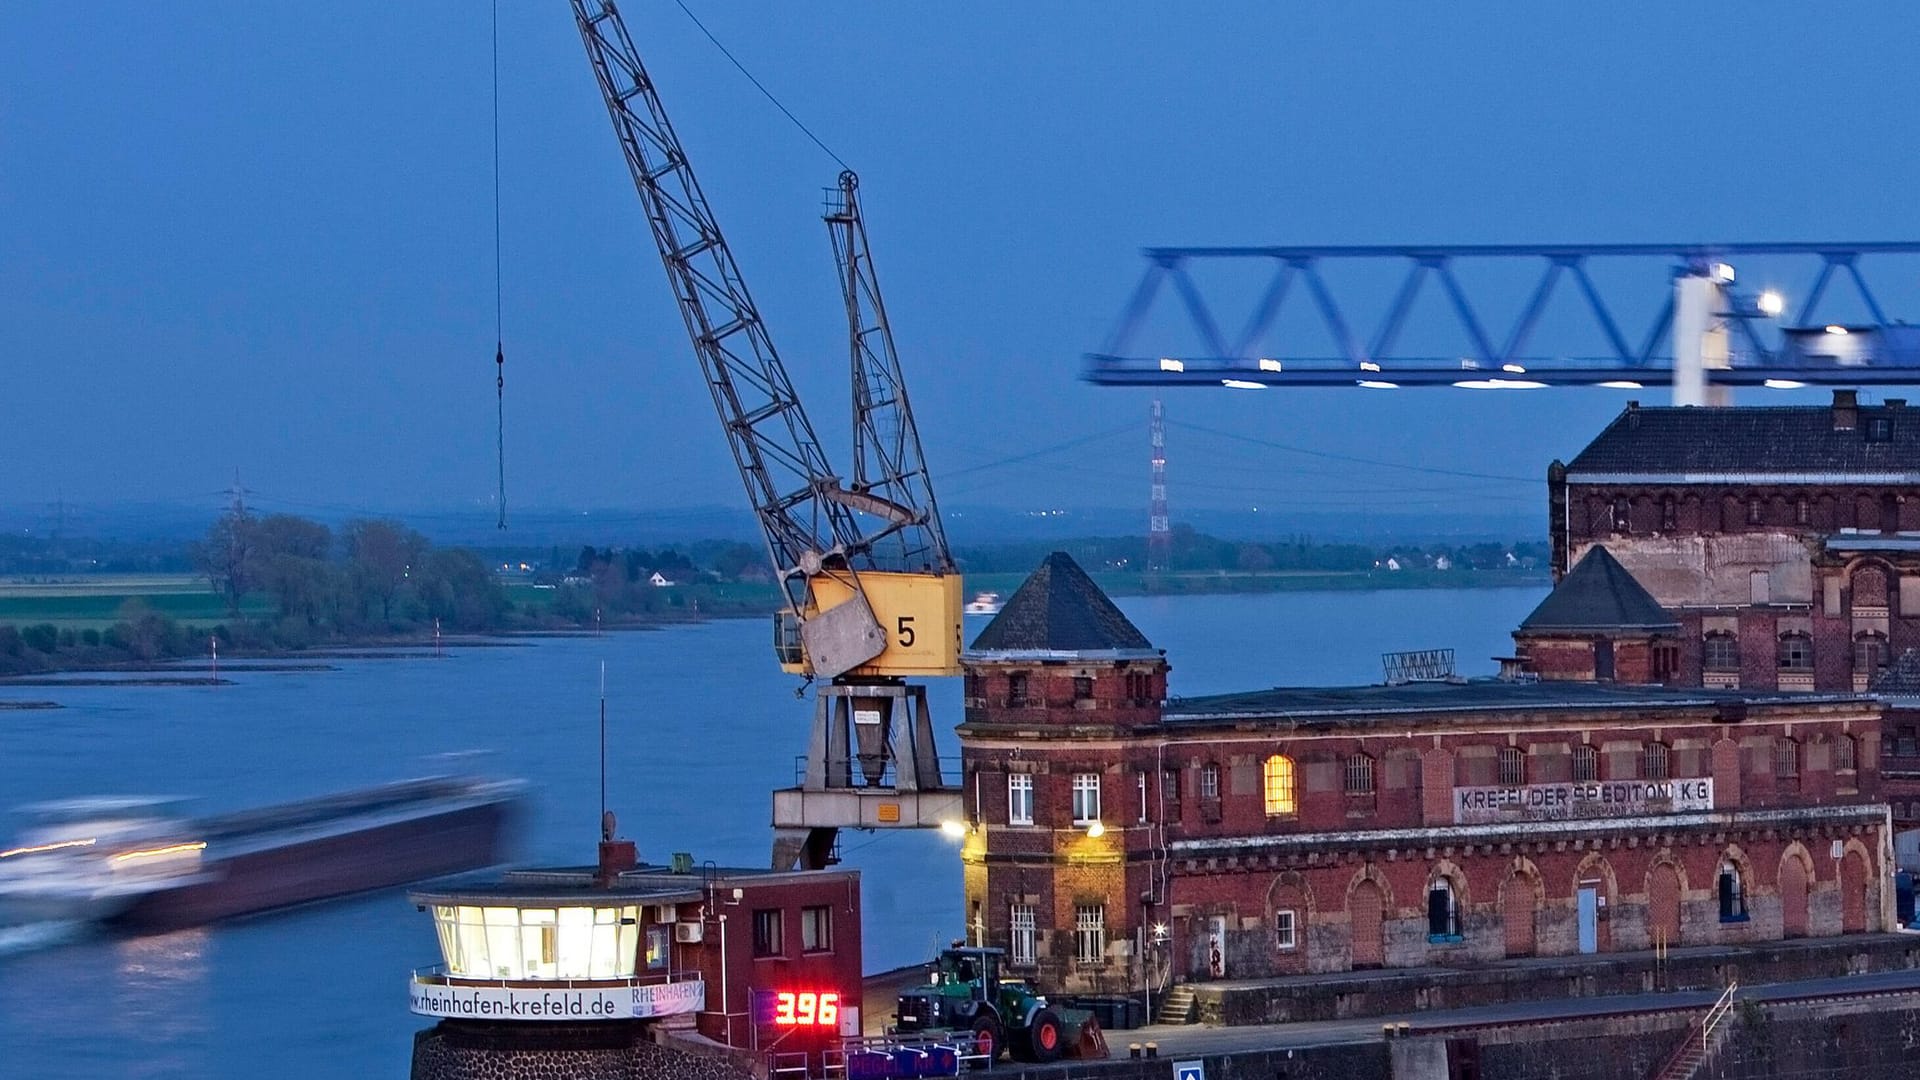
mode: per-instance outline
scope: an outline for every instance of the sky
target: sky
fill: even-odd
[[[1920,76],[1908,53],[1920,15],[1905,5],[1445,4],[791,3],[687,1],[716,37],[859,175],[877,264],[942,503],[1031,509],[1145,505],[1149,391],[1087,385],[1081,358],[1108,337],[1153,245],[1919,239],[1920,154],[1907,134]],[[339,512],[455,508],[491,513],[496,479],[491,37],[487,3],[98,3],[12,0],[0,12],[0,429],[6,433],[0,507],[147,500],[215,505],[235,476],[269,508]],[[745,502],[569,14],[559,0],[500,0],[499,110],[508,505],[661,511]],[[1659,403],[1664,391],[1232,391],[1166,390],[1173,508],[1341,511],[1361,504],[1535,513],[1548,460],[1574,454],[1633,395]],[[626,0],[622,12],[830,456],[846,458],[846,331],[819,199],[841,167],[779,114],[670,0]],[[1754,392],[1745,401],[1810,402],[1820,395]]]

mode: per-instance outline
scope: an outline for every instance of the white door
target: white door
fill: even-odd
[[[1592,954],[1597,952],[1597,927],[1598,893],[1595,888],[1583,887],[1578,890],[1578,951],[1583,954]]]

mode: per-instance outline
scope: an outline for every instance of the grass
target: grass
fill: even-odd
[[[0,579],[0,623],[25,626],[45,623],[77,631],[92,629],[103,630],[122,620],[122,607],[135,600],[156,612],[183,624],[212,625],[230,618],[225,599],[210,588],[204,579],[189,575],[148,575],[95,575],[69,580],[30,578]],[[249,597],[242,605],[243,615],[259,616],[271,613],[271,603],[264,597]]]

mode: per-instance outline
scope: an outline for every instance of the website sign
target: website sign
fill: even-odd
[[[647,1018],[701,1011],[705,1004],[704,981],[692,980],[666,984],[581,986],[565,984],[509,986],[447,982],[440,978],[415,976],[410,985],[410,1010],[417,1014],[441,1018],[540,1022],[609,1020]]]

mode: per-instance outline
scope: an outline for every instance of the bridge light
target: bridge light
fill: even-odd
[[[1259,369],[1262,371],[1273,372],[1282,372],[1282,362],[1276,359],[1262,358],[1258,362]]]
[[[1509,373],[1518,373],[1522,374],[1526,372],[1525,367],[1519,364],[1513,363],[1502,364],[1502,370]]]
[[[1837,324],[1830,324],[1825,327],[1825,332],[1832,335],[1844,336],[1849,334],[1849,330],[1845,327]]]
[[[1763,385],[1767,388],[1787,390],[1804,388],[1808,384],[1800,381],[1785,379],[1765,379]]]
[[[1399,384],[1390,381],[1370,380],[1358,380],[1356,385],[1363,388],[1384,389],[1391,389],[1398,388]]]
[[[1161,371],[1172,372],[1184,372],[1184,364],[1181,360],[1170,358],[1160,358],[1158,367]]]
[[[1642,384],[1636,381],[1624,380],[1611,380],[1598,383],[1595,385],[1604,388],[1640,390],[1644,388]]]
[[[1379,372],[1383,369],[1376,363],[1368,361],[1361,361],[1359,365],[1361,371]]]
[[[1777,290],[1765,290],[1759,296],[1757,302],[1758,309],[1765,315],[1769,317],[1777,317],[1784,312],[1784,297]]]
[[[1265,389],[1267,385],[1259,382],[1227,378],[1220,381],[1224,387],[1238,389]]]
[[[1732,284],[1735,279],[1735,272],[1733,267],[1726,263],[1715,263],[1711,268],[1712,277],[1716,281],[1723,284]]]

